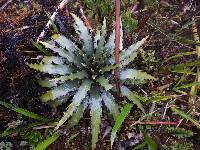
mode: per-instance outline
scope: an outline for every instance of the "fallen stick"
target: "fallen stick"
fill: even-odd
[[[54,21],[55,21],[56,16],[58,15],[59,11],[62,11],[67,4],[68,2],[68,0],[63,0],[59,5],[56,10],[52,15],[50,18],[52,19],[48,21],[44,29],[43,30],[40,34],[38,38],[37,37],[37,42],[41,41],[45,36],[47,32],[47,31],[50,27],[52,23],[51,24],[51,20]]]
[[[6,7],[7,7],[8,4],[12,2],[12,0],[8,0],[0,9],[1,10],[2,10]]]
[[[55,21],[57,16],[60,11],[62,11],[67,4],[68,2],[68,0],[63,0],[59,5],[55,12],[54,12],[50,18],[52,19],[48,21],[45,27],[38,37],[37,40],[37,42],[41,41],[45,36],[47,32],[52,24],[52,21]],[[81,13],[83,19],[86,26],[90,32],[94,32],[94,31],[89,21],[85,15],[83,9],[81,5],[79,4],[80,9],[80,13]]]

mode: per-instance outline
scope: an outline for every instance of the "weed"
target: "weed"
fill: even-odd
[[[85,109],[89,106],[90,110],[92,131],[92,149],[94,149],[98,140],[98,135],[100,131],[100,127],[102,111],[102,104],[104,103],[115,119],[118,114],[118,109],[119,107],[115,100],[113,85],[113,70],[117,67],[114,63],[114,50],[115,46],[114,42],[115,34],[115,30],[110,36],[107,42],[106,41],[107,32],[106,29],[106,19],[103,23],[102,29],[97,31],[96,35],[92,38],[82,20],[77,17],[76,15],[72,14],[75,21],[74,27],[80,39],[83,43],[81,47],[76,46],[71,40],[60,34],[54,34],[49,41],[39,43],[52,53],[52,56],[44,56],[40,64],[29,64],[29,67],[38,71],[54,76],[54,78],[41,79],[39,82],[40,85],[52,89],[41,95],[41,100],[44,102],[50,102],[55,100],[61,103],[67,101],[73,95],[72,103],[68,106],[66,111],[56,126],[55,130],[59,129],[71,116],[78,123],[82,116]],[[120,55],[120,65],[119,63],[120,72],[121,92],[123,96],[132,101],[145,113],[144,109],[140,101],[136,98],[134,93],[129,90],[126,84],[133,85],[135,80],[142,82],[149,80],[154,80],[155,78],[143,71],[127,67],[136,58],[137,54],[136,50],[142,46],[146,40],[147,37],[129,47],[125,50],[123,50],[123,32],[121,28],[120,47],[121,52]]]

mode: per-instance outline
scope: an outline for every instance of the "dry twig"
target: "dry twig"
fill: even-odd
[[[67,4],[68,2],[68,0],[63,0],[59,5],[56,10],[57,11],[53,12],[52,16],[50,18],[52,19],[48,21],[44,29],[40,34],[37,40],[37,42],[41,41],[45,36],[50,27],[52,23],[52,21],[55,21],[57,16],[60,11],[64,11],[63,10]],[[83,9],[81,5],[79,3],[80,11],[80,12],[84,21],[85,25],[86,25],[90,32],[93,32],[93,29],[89,21],[85,15]]]
[[[0,9],[1,10],[2,10],[6,7],[7,7],[8,4],[12,2],[12,0],[8,0]]]
[[[64,9],[68,2],[68,0],[63,0],[59,5],[56,10],[57,11],[53,12],[52,16],[50,18],[52,19],[48,21],[43,31],[42,31],[37,39],[37,42],[41,41],[45,36],[47,32],[47,31],[50,27],[52,23],[51,24],[51,20],[54,21],[55,21],[56,16],[58,15],[59,11],[62,11]]]

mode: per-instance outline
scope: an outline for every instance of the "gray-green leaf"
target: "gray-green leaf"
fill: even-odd
[[[156,79],[152,76],[148,74],[147,73],[140,70],[132,69],[125,69],[127,70],[122,70],[120,73],[120,78],[121,80],[132,79],[141,81],[150,80],[154,80]]]
[[[56,84],[60,84],[65,82],[69,80],[82,79],[88,76],[86,72],[84,71],[79,71],[81,72],[77,72],[66,76],[61,76],[57,78],[52,78],[54,79],[47,78],[43,80],[39,80],[38,83],[43,87],[54,87],[58,85]]]
[[[83,50],[88,54],[92,54],[93,51],[92,40],[91,36],[90,36],[87,28],[84,24],[82,20],[74,14],[71,14],[75,21],[74,27],[76,31],[76,32],[79,36],[83,42]]]
[[[70,52],[67,52],[69,51],[62,49],[64,48],[59,48],[53,44],[45,42],[39,42],[45,46],[45,47],[50,49],[56,53],[58,53],[61,57],[68,58],[66,59],[70,62],[74,62],[74,63],[79,65],[79,60],[76,60],[79,58],[75,57],[74,53]]]
[[[29,67],[38,71],[50,74],[57,75],[64,75],[72,73],[73,69],[66,65],[61,65],[45,64],[28,64]]]
[[[102,95],[102,98],[105,105],[111,113],[113,116],[115,120],[119,114],[119,107],[115,102],[115,100],[112,94],[108,92],[104,92]]]
[[[70,52],[72,52],[72,53],[77,51],[78,49],[78,47],[69,39],[62,35],[58,34],[54,34],[52,37],[52,39],[56,41],[60,46],[64,48]]]
[[[109,85],[109,80],[104,77],[105,76],[100,76],[97,80],[98,83],[105,88],[106,91],[111,89],[113,87],[110,83]]]
[[[50,64],[55,63],[53,64],[63,65],[65,61],[62,57],[52,56],[44,56],[42,60],[43,63],[46,64]]]
[[[53,100],[60,97],[65,95],[72,91],[76,90],[77,86],[78,88],[78,83],[76,82],[66,82],[68,83],[64,83],[64,84],[57,87],[55,87],[51,90],[47,91],[46,93],[41,95],[41,100],[44,102],[49,102],[47,101]]]
[[[147,40],[148,36],[142,39],[142,40],[137,42],[137,43],[134,44],[129,47],[128,48],[128,49],[123,51],[121,54],[122,54],[120,58],[121,61],[126,59],[129,58],[130,58],[131,54],[141,47],[145,42]]]
[[[97,94],[92,94],[91,97],[90,101],[90,105],[91,111],[90,110],[91,120],[92,136],[92,150],[94,150],[96,148],[96,144],[98,140],[98,136],[100,132],[100,130],[101,117],[102,111],[101,104],[102,98]]]
[[[91,85],[91,81],[85,80],[87,81],[84,81],[80,87],[77,92],[74,96],[71,104],[67,107],[67,111],[65,112],[64,113],[63,117],[61,119],[58,123],[56,127],[55,126],[55,130],[56,130],[67,121],[72,114],[75,110],[80,104],[85,97],[86,97],[87,93],[90,89]]]

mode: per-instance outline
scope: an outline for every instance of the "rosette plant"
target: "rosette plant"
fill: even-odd
[[[54,34],[49,41],[39,42],[52,54],[50,55],[44,56],[39,64],[29,64],[29,67],[36,70],[50,75],[45,79],[40,79],[39,84],[43,87],[51,88],[47,92],[41,95],[41,101],[46,102],[55,101],[64,102],[71,99],[71,102],[66,109],[63,116],[60,120],[55,128],[55,130],[59,129],[67,120],[72,119],[78,122],[83,115],[84,110],[90,108],[92,136],[92,149],[95,149],[100,131],[100,127],[102,111],[102,106],[106,106],[107,108],[114,118],[116,118],[119,111],[119,107],[115,100],[116,98],[116,92],[113,86],[114,83],[113,72],[116,66],[114,62],[115,34],[115,30],[108,38],[106,28],[106,20],[104,20],[101,30],[97,30],[96,34],[92,37],[89,32],[83,21],[72,13],[74,20],[74,28],[79,38],[79,40],[76,45],[71,39],[59,34]],[[134,93],[129,89],[132,85],[140,83],[145,81],[155,79],[151,75],[136,69],[127,67],[137,57],[137,49],[142,46],[147,38],[145,38],[125,49],[123,49],[123,43],[122,45],[123,35],[121,28],[120,59],[120,64],[118,65],[120,74],[119,78],[121,87],[121,95],[132,101],[144,112],[144,110],[140,102],[136,99],[134,99]]]

